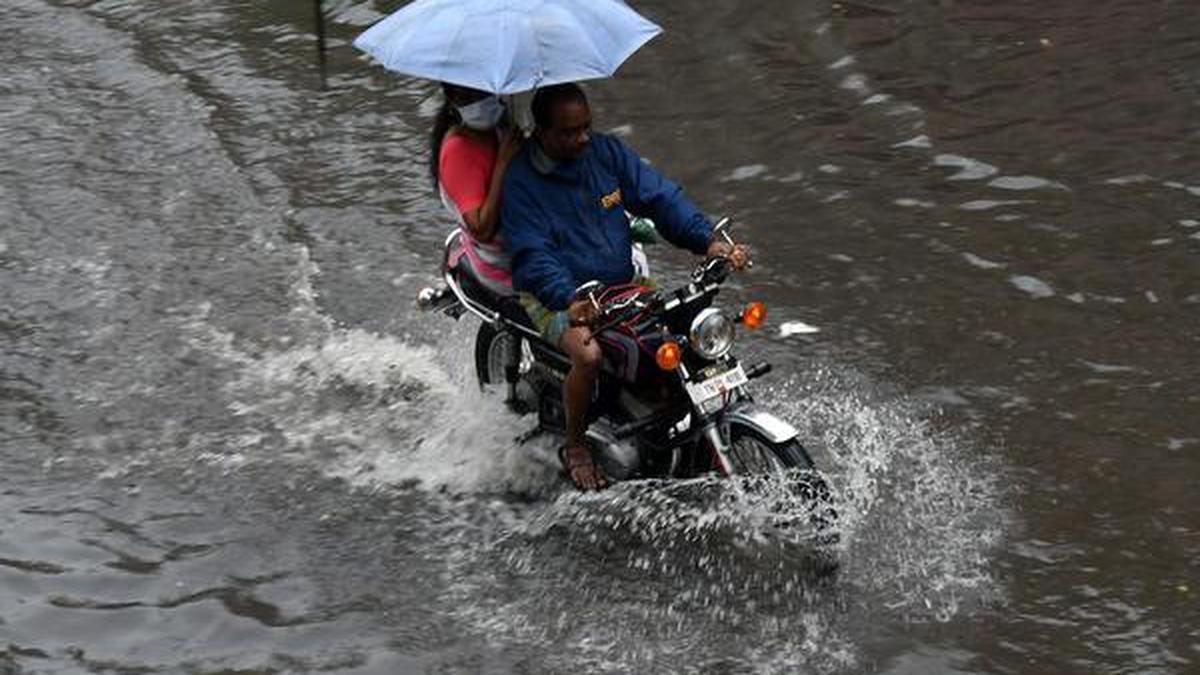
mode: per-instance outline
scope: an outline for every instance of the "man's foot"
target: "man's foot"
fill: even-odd
[[[608,486],[608,479],[600,468],[594,461],[588,448],[581,444],[560,446],[558,453],[564,472],[578,489],[582,491],[599,490]]]

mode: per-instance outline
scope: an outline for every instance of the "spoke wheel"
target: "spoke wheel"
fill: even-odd
[[[813,531],[818,549],[814,551],[811,561],[815,571],[824,574],[835,570],[838,565],[835,554],[827,548],[840,539],[837,529],[838,515],[827,483],[802,445],[794,439],[781,442],[772,442],[755,429],[741,425],[732,425],[730,431],[729,456],[733,470],[749,492],[770,492],[769,484],[785,480],[787,492],[798,498],[806,515],[802,517]],[[795,515],[796,502],[789,498],[778,507],[790,512],[789,517]]]
[[[523,414],[537,408],[537,399],[528,382],[528,377],[533,365],[534,358],[528,340],[508,332],[499,331],[488,324],[482,324],[477,334],[475,349],[475,363],[477,380],[481,389],[488,390],[507,387],[506,371],[512,359],[516,358],[517,374],[516,387],[507,398],[505,402],[509,409],[518,414]],[[514,343],[519,340],[519,345]]]
[[[784,473],[791,469],[814,469],[814,465],[808,453],[798,441],[791,439],[778,443],[771,442],[756,430],[736,423],[730,427],[730,443],[728,452],[735,474],[775,474]]]
[[[510,353],[512,342],[516,338],[509,333],[498,331],[489,324],[481,325],[476,337],[475,354],[476,375],[480,386],[485,388],[491,385],[500,385],[505,384],[505,369]]]

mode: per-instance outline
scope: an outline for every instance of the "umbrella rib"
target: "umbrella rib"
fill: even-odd
[[[507,94],[516,93],[508,90],[515,79],[515,73],[517,69],[517,59],[514,57],[520,48],[520,42],[519,38],[521,34],[519,30],[515,30],[508,22],[518,11],[506,2],[506,9],[512,10],[504,14],[504,24],[501,28],[500,34],[504,34],[505,31],[511,31],[511,34],[518,37],[513,42],[511,46],[512,53],[508,55],[508,67],[502,82],[498,84],[497,93]]]

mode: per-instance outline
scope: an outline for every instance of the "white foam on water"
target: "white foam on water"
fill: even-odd
[[[1019,191],[1045,189],[1070,190],[1066,186],[1058,182],[1035,176],[1001,176],[989,181],[988,185],[1000,189]]]
[[[1125,185],[1138,184],[1153,181],[1153,177],[1146,174],[1139,173],[1111,178],[1104,181],[1105,184],[1124,186]]]
[[[954,154],[940,154],[935,156],[933,161],[936,166],[959,168],[958,172],[947,177],[951,181],[978,180],[991,177],[1000,171],[996,167],[985,162]]]
[[[932,147],[932,143],[929,137],[923,133],[912,138],[893,144],[892,148],[900,148],[907,147],[927,149]]]
[[[982,211],[1004,206],[1017,205],[1029,203],[1027,200],[972,200],[959,205],[959,210],[970,211]]]
[[[847,55],[828,66],[830,70],[842,69],[855,64],[857,61],[852,55]]]
[[[1171,451],[1176,451],[1181,450],[1190,446],[1200,444],[1200,438],[1190,437],[1169,437],[1165,445],[1166,448]]]
[[[854,92],[864,96],[870,96],[872,91],[868,84],[865,76],[855,73],[846,76],[840,83],[840,87],[846,90]]]
[[[549,482],[544,462],[538,462],[540,446],[521,447],[513,440],[530,425],[506,412],[500,400],[480,391],[474,380],[471,337],[476,324],[469,319],[442,333],[438,348],[393,336],[339,327],[321,311],[313,281],[321,271],[301,246],[290,290],[293,304],[287,319],[298,328],[291,339],[280,339],[280,347],[261,351],[239,346],[234,334],[214,328],[208,318],[213,308],[205,303],[184,321],[184,333],[191,344],[237,370],[225,387],[226,405],[232,416],[225,454],[211,451],[222,443],[204,438],[197,459],[234,469],[248,462],[294,461],[315,466],[328,475],[342,477],[359,486],[379,487],[416,482],[428,488],[461,492],[538,491]],[[422,320],[451,322],[448,318],[431,314]]]
[[[1054,290],[1050,285],[1038,278],[1026,275],[1014,275],[1008,278],[1012,285],[1036,299],[1042,299],[1052,297],[1056,294]]]
[[[781,337],[786,337],[794,335],[814,334],[820,332],[821,328],[799,321],[790,321],[781,324],[779,333]]]
[[[1086,360],[1081,360],[1082,363],[1094,372],[1104,374],[1129,373],[1139,372],[1137,368],[1129,366],[1116,365],[1094,362]]]
[[[737,167],[728,174],[720,179],[723,182],[730,182],[743,181],[761,176],[767,172],[768,168],[765,164],[751,164]]]
[[[980,257],[968,252],[964,252],[963,256],[965,260],[972,265],[981,269],[996,269],[1006,267],[1004,263],[999,263]]]

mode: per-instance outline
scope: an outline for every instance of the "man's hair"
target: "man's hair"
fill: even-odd
[[[587,105],[586,95],[580,86],[574,83],[562,83],[541,88],[536,91],[531,103],[531,109],[535,124],[538,128],[548,129],[553,125],[552,112],[557,106],[570,102],[577,102]]]

